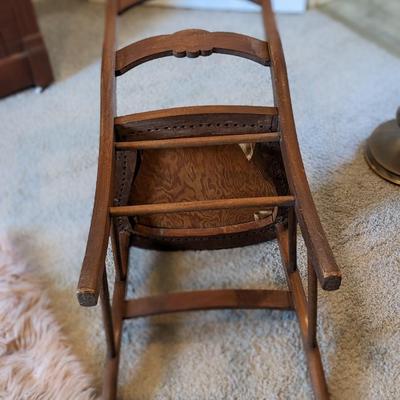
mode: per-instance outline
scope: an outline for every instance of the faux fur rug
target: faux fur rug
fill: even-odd
[[[400,300],[400,237],[399,188],[382,180],[370,171],[363,157],[364,142],[377,125],[392,118],[399,104],[400,60],[317,10],[301,15],[279,15],[278,20],[287,58],[294,110],[305,167],[319,214],[343,275],[343,286],[335,293],[319,292],[319,342],[332,400],[400,400]],[[42,0],[36,4],[42,31],[47,42],[56,82],[40,95],[31,90],[0,100],[0,232],[9,232],[18,244],[24,240],[24,255],[40,267],[55,318],[61,323],[68,342],[92,378],[95,390],[101,390],[105,344],[100,310],[79,307],[75,293],[90,224],[97,167],[98,146],[100,57],[104,18],[103,7],[83,0]],[[296,318],[292,312],[230,310],[182,314],[130,321],[124,326],[119,391],[119,400],[311,400],[312,394]],[[238,58],[216,55],[195,59],[164,58],[138,67],[118,79],[118,115],[168,107],[208,104],[272,105],[271,83],[265,67]],[[283,288],[286,283],[275,242],[230,251],[162,253],[133,249],[131,256],[130,296],[139,296],[180,290],[216,288]],[[236,31],[263,39],[262,19],[258,13],[214,12],[138,7],[121,17],[120,46],[145,37],[194,27],[214,31]],[[305,249],[299,245],[300,267],[305,267]],[[64,399],[76,399],[75,391]]]
[[[68,399],[83,400],[94,399],[94,392],[90,385],[90,380],[83,370],[78,360],[72,353],[49,306],[49,301],[45,291],[41,284],[27,264],[18,257],[14,248],[7,239],[0,239],[0,399],[15,400],[64,400]]]

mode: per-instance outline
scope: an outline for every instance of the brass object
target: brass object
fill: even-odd
[[[389,121],[378,126],[368,139],[365,155],[366,160],[373,171],[383,178],[395,184],[400,185],[400,107],[397,111],[396,119]]]

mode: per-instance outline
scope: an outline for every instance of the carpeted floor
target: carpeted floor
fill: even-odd
[[[399,24],[400,12],[400,2],[397,0],[386,0],[383,2],[379,0],[335,0],[320,7],[321,11],[336,19],[385,48],[396,56],[400,56],[400,28]]]
[[[398,290],[400,286],[400,247],[399,188],[383,181],[370,172],[363,159],[363,143],[378,123],[393,117],[399,102],[400,60],[323,14],[313,11],[301,16],[279,16],[279,22],[287,58],[299,138],[309,180],[321,218],[344,276],[342,289],[335,293],[320,293],[320,346],[333,399],[396,399],[400,397],[400,312]],[[19,245],[23,245],[39,276],[46,281],[55,315],[87,372],[93,376],[93,386],[100,388],[103,341],[99,309],[80,309],[74,296],[89,225],[95,183],[98,139],[98,115],[99,59],[102,36],[102,7],[77,0],[42,0],[37,5],[41,25],[48,44],[57,82],[41,95],[30,90],[0,101],[0,186],[0,229],[9,233]],[[122,399],[310,399],[311,393],[296,320],[292,313],[227,311],[154,318],[129,323],[124,331],[121,391]],[[206,59],[165,59],[139,67],[121,79],[119,114],[169,106],[222,103],[271,104],[270,84],[262,67],[244,60],[216,55]],[[185,288],[224,287],[246,285],[250,287],[282,287],[284,283],[275,243],[229,251],[166,254],[133,250],[132,255],[132,278],[135,295]],[[123,17],[121,35],[123,42],[194,26],[214,30],[236,30],[262,38],[261,18],[256,14],[182,11],[140,7]]]

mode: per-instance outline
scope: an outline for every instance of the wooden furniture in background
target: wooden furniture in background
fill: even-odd
[[[47,52],[36,19],[33,6],[30,0],[0,0],[0,98],[14,92],[30,86],[37,86],[43,88],[47,87],[53,80],[53,76]]]
[[[82,306],[95,306],[100,296],[108,349],[103,388],[103,399],[116,399],[122,327],[125,319],[176,312],[229,308],[294,310],[298,318],[315,398],[326,400],[329,396],[316,337],[317,315],[317,282],[326,290],[337,290],[341,283],[341,276],[317,214],[306,177],[297,139],[284,56],[270,1],[260,0],[268,42],[233,33],[191,30],[145,39],[121,49],[116,50],[116,26],[118,14],[143,1],[133,0],[108,0],[101,77],[101,120],[97,186],[91,226],[78,287],[78,300]],[[246,58],[270,68],[273,80],[275,104],[271,107],[229,106],[205,106],[168,109],[116,117],[116,78],[142,63],[168,56],[195,58],[220,53]],[[166,294],[138,299],[126,299],[129,246],[136,246],[163,250],[228,248],[277,239],[289,290],[213,290]],[[308,288],[306,296],[297,264],[297,228],[299,224],[308,253]],[[113,247],[116,277],[112,305],[110,301],[105,265],[105,260],[109,237]],[[247,157],[238,144],[253,143],[251,157]]]

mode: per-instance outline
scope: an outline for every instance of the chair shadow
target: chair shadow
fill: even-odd
[[[179,329],[183,316],[178,314],[159,316],[143,318],[125,323],[122,341],[122,346],[129,346],[137,341],[139,330],[143,333],[145,338],[141,343],[137,363],[133,368],[130,363],[127,373],[128,379],[124,379],[127,386],[121,385],[120,390],[122,396],[127,389],[130,393],[132,388],[140,388],[141,392],[136,394],[141,398],[154,398],[158,393],[167,373],[171,371],[170,364],[177,354],[170,350],[179,340]],[[175,276],[173,266],[175,258],[180,256],[178,251],[171,257],[165,257],[165,253],[158,251],[152,261],[152,267],[147,272],[146,287],[147,295],[154,295],[171,292],[178,285],[179,277]],[[135,298],[134,294],[135,281],[131,270],[128,286],[128,298]],[[130,261],[131,269],[134,264],[132,250],[131,248]],[[151,385],[143,385],[143,382],[147,382],[151,379]]]
[[[179,377],[180,371],[175,369],[174,365],[179,355],[179,349],[184,339],[182,332],[186,330],[185,324],[189,324],[195,332],[207,331],[207,340],[210,344],[217,343],[221,336],[233,332],[238,325],[242,325],[246,321],[263,321],[266,325],[264,333],[271,331],[276,324],[296,322],[294,313],[271,310],[256,311],[232,310],[218,310],[214,311],[206,311],[207,315],[189,317],[188,313],[167,315],[138,320],[125,324],[122,346],[136,346],[137,350],[130,354],[137,358],[132,363],[121,361],[121,381],[120,391],[122,398],[129,398],[128,394],[134,398],[153,398],[162,396],[162,389],[166,382],[174,382],[175,375]],[[141,277],[138,285],[141,292],[144,285],[150,294],[157,294],[184,290],[180,268],[174,270],[173,265],[182,262],[183,253],[177,252],[170,253],[165,257],[163,252],[156,252],[155,257],[151,255],[146,263],[151,265],[150,269],[144,268],[146,278]],[[242,351],[221,344],[222,359],[220,367],[224,369],[227,377],[234,376],[238,372],[230,360],[235,359],[252,363],[249,354],[243,355]],[[140,297],[144,294],[139,292],[134,296],[135,277],[130,273],[128,297]],[[137,258],[131,253],[130,262],[131,269],[137,262]],[[216,286],[226,288],[223,279],[222,282],[214,282]],[[249,342],[246,347],[250,353],[253,344]],[[199,398],[207,398],[205,394],[198,393]],[[225,351],[230,354],[229,359],[224,356]],[[192,336],[191,341],[202,340]],[[151,385],[142,383],[151,381]],[[272,285],[279,285],[279,280]],[[269,287],[268,281],[263,284]],[[198,287],[190,289],[201,289]]]

